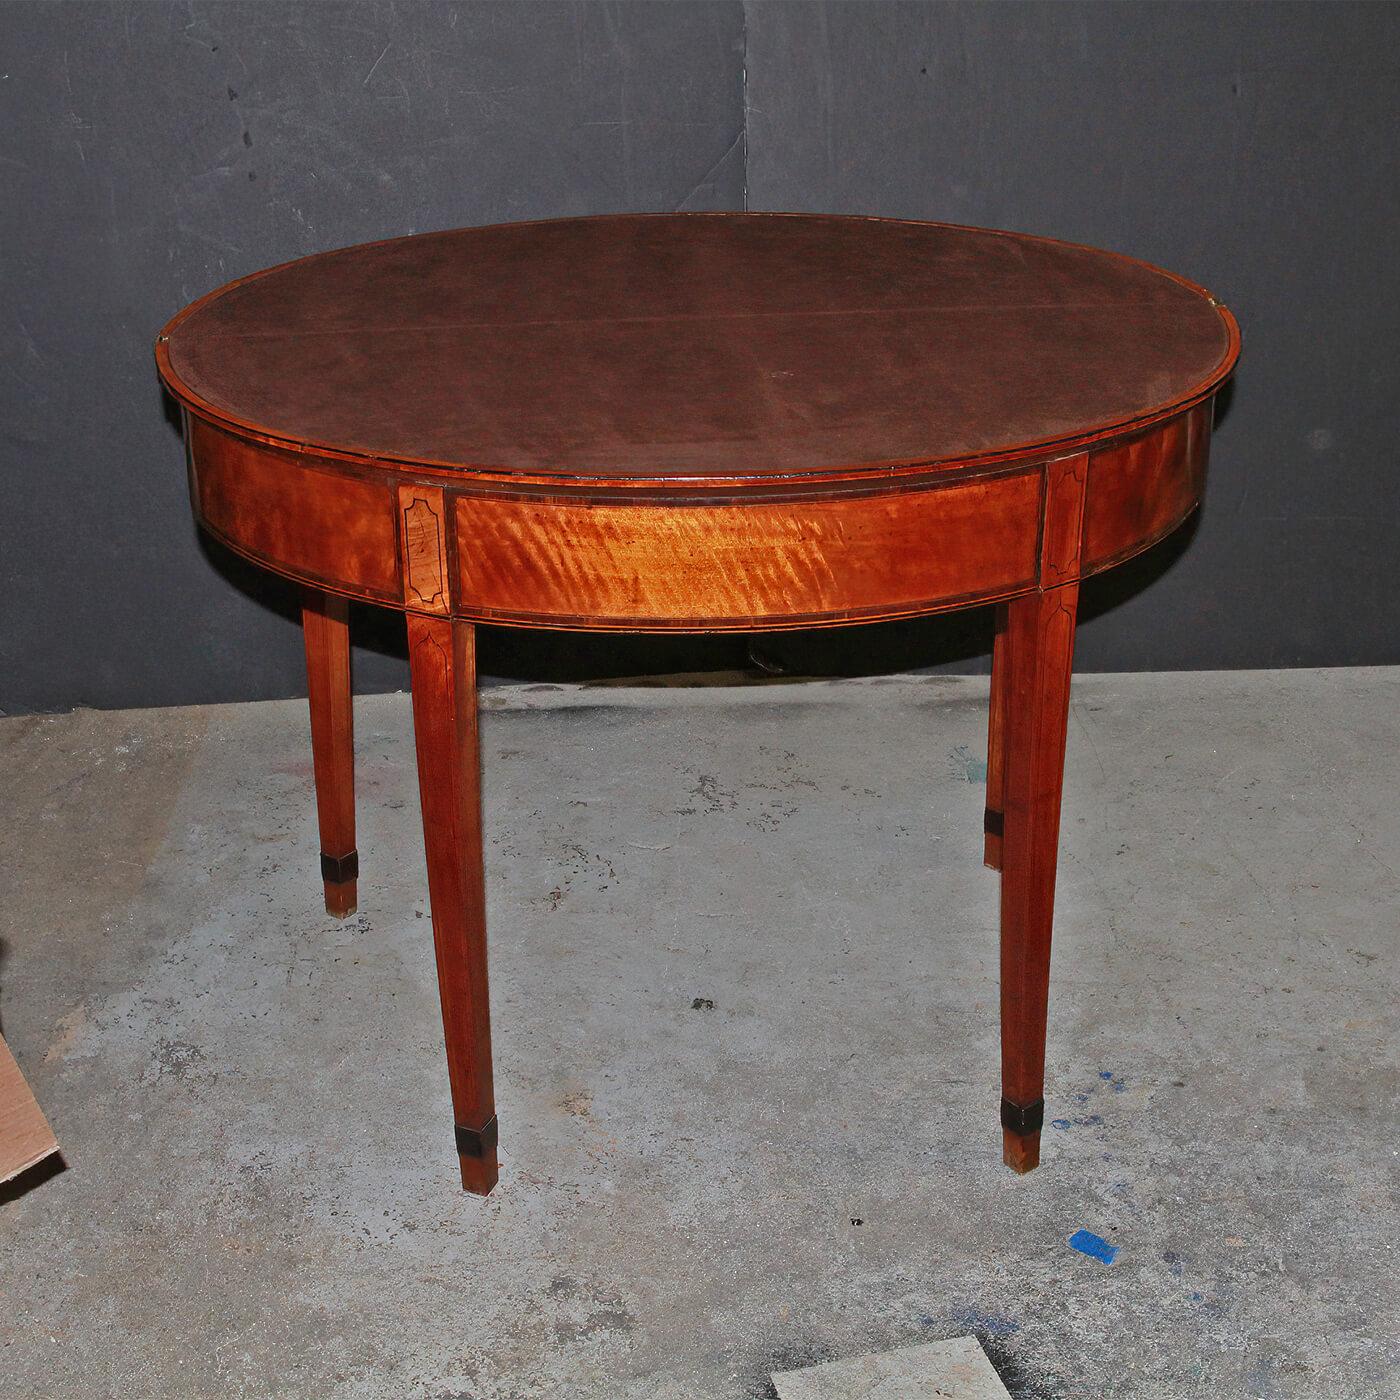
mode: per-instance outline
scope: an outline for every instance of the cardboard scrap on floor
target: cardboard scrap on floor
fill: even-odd
[[[1009,1400],[1009,1394],[975,1337],[964,1337],[817,1365],[771,1376],[780,1400]]]
[[[11,1179],[58,1150],[58,1144],[44,1115],[33,1096],[4,1040],[0,1036],[0,1184]]]

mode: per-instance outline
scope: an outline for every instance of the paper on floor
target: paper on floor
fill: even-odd
[[[1009,1400],[1009,1394],[975,1337],[965,1337],[822,1364],[771,1376],[780,1400]]]
[[[7,1181],[58,1150],[58,1145],[41,1110],[36,1102],[4,1040],[0,1037],[0,1182]]]

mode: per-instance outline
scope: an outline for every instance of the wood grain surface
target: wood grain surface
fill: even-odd
[[[299,448],[349,451],[368,459],[573,478],[742,478],[963,460],[1111,431],[1207,393],[1230,367],[1234,324],[1207,294],[1180,278],[1128,258],[1038,237],[907,221],[783,215],[694,214],[576,219],[450,231],[331,252],[255,275],[199,301],[167,328],[162,357],[171,390],[199,412]]]

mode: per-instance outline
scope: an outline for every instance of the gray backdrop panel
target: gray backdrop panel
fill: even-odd
[[[1244,358],[1218,423],[1204,509],[1195,527],[1089,591],[1076,664],[1089,670],[1372,664],[1400,661],[1400,590],[1391,583],[1400,511],[1400,287],[1395,245],[1400,222],[1400,6],[1333,4],[748,4],[748,206],[928,218],[1028,231],[1111,248],[1157,263],[1207,286],[1234,310],[1243,327]]]
[[[1245,329],[1245,358],[1219,425],[1205,509],[1196,526],[1088,590],[1078,663],[1085,669],[1378,663],[1400,661],[1400,593],[1388,583],[1400,498],[1400,286],[1392,252],[1399,218],[1400,7],[1340,4],[741,4],[0,4],[0,556],[0,710],[255,699],[304,689],[293,593],[200,542],[190,522],[178,440],[153,376],[151,337],[178,307],[229,278],[307,252],[400,233],[497,220],[619,210],[750,207],[925,217],[1022,229],[1118,248],[1203,281],[1234,308]],[[763,658],[799,670],[877,670],[917,664],[983,669],[987,618],[978,613],[930,622],[763,639]],[[577,638],[488,630],[482,662],[495,675],[550,677],[744,664],[743,640]],[[403,686],[401,626],[386,614],[356,614],[358,689]]]
[[[12,711],[233,700],[302,693],[304,671],[291,591],[203,545],[192,526],[178,436],[163,404],[151,356],[155,332],[180,306],[229,279],[309,252],[415,231],[496,221],[609,211],[743,207],[742,7],[737,3],[653,5],[26,4],[0,3],[0,365],[0,709]],[[405,684],[396,626],[360,616],[358,633],[375,645],[355,656],[358,688],[375,691]]]

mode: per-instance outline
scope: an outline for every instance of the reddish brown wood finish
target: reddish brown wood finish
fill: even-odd
[[[546,503],[508,498],[459,497],[456,508],[457,609],[470,615],[520,623],[550,624],[585,616],[591,624],[665,631],[681,623],[692,629],[770,628],[916,613],[1025,589],[1037,578],[1041,483],[1037,474],[1022,472],[886,493],[711,505],[630,500],[619,504],[557,498]]]
[[[1208,393],[1231,360],[1231,322],[1199,287],[1138,261],[1054,240],[928,223],[810,216],[697,214],[568,220],[457,230],[332,252],[257,274],[195,303],[166,330],[169,376],[200,415],[247,428],[295,449],[346,451],[365,459],[509,475],[612,480],[775,480],[846,467],[862,473],[978,459],[1094,437]]]
[[[1083,530],[1084,573],[1095,573],[1145,548],[1176,529],[1200,502],[1207,465],[1213,403],[1203,402],[1148,432],[1090,455]]]
[[[342,598],[308,589],[303,608],[303,622],[314,767],[326,910],[337,918],[345,918],[356,910],[358,861],[355,837],[353,722],[347,600]]]
[[[421,611],[510,625],[608,630],[710,631],[838,625],[936,612],[1089,575],[1145,548],[1180,523],[1200,499],[1209,440],[1208,403],[1135,435],[1123,444],[1014,466],[948,468],[860,481],[828,477],[745,488],[669,482],[601,488],[597,485],[414,480],[411,473],[250,443],[188,414],[194,507],[202,524],[233,550],[276,572],[322,589]]]
[[[1089,453],[1053,459],[1045,467],[1044,508],[1042,532],[1040,584],[1042,588],[1051,588],[1078,578],[1081,572],[1083,524]]]
[[[398,487],[398,520],[405,605],[444,615],[449,612],[449,585],[447,559],[447,533],[449,528],[443,491],[438,486],[415,485]]]
[[[197,515],[204,527],[234,550],[282,574],[316,585],[324,585],[374,601],[397,601],[402,594],[397,560],[393,487],[388,482],[345,471],[338,463],[246,441],[187,413],[187,439]]]
[[[498,1176],[488,987],[474,627],[470,624],[410,613],[408,635],[414,721],[434,939],[454,1116],[459,1131],[484,1137],[481,1155],[459,1154],[463,1188],[487,1195]]]
[[[1019,598],[1006,605],[1006,629],[999,642],[1005,653],[1004,769],[1001,928],[1002,1087],[1004,1103],[1027,1109],[1043,1100],[1047,1003],[1062,780],[1078,597],[1077,582]],[[1019,1173],[1039,1164],[1039,1127],[1023,1134],[1004,1127],[1004,1161]]]
[[[1068,682],[1079,581],[1158,541],[1196,507],[1203,487],[1214,397],[1239,355],[1236,322],[1204,289],[1128,258],[1028,236],[897,221],[766,215],[625,216],[460,231],[344,250],[272,269],[215,291],[174,318],[156,343],[159,372],[185,413],[192,500],[201,524],[234,551],[315,591],[385,604],[407,612],[430,885],[453,1099],[468,1189],[487,1191],[496,1179],[475,716],[473,624],[697,632],[838,625],[1000,602],[989,733],[986,863],[1003,870],[1003,1080],[1007,1162],[1026,1171],[1039,1156],[1033,1111],[1043,1088],[1045,1012]],[[324,843],[353,845],[345,640],[339,602],[308,605],[307,645]]]

